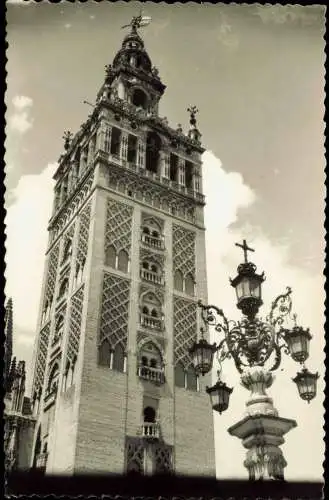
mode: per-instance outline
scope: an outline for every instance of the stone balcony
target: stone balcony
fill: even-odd
[[[162,250],[164,249],[164,243],[162,239],[143,233],[142,232],[141,239],[142,243],[146,244],[145,245],[155,249]]]
[[[153,283],[153,284],[164,285],[164,281],[162,276],[155,272],[145,269],[142,268],[140,271],[140,277],[144,280]]]
[[[163,328],[163,323],[162,319],[146,314],[141,314],[140,319],[140,323],[142,327],[154,330],[161,331]]]
[[[144,438],[159,439],[160,435],[160,425],[157,423],[148,422],[144,422],[142,425],[141,433]]]
[[[163,369],[148,367],[150,366],[140,366],[138,369],[138,376],[143,379],[160,385],[164,383],[165,379],[164,373]]]

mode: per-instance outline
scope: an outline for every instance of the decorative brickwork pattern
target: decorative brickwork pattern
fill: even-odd
[[[104,275],[102,297],[100,335],[99,342],[100,346],[104,340],[108,340],[113,350],[119,342],[125,350],[126,348],[127,340],[129,308],[130,286],[130,281],[107,273]]]
[[[143,248],[141,248],[140,251],[140,260],[141,262],[145,260],[148,261],[158,263],[161,268],[163,268],[165,259],[164,255],[158,254],[155,253],[150,251]]]
[[[193,362],[189,354],[189,350],[197,338],[197,304],[193,302],[180,298],[174,296],[174,363],[176,366],[179,361],[184,365],[185,369]]]
[[[195,277],[195,243],[196,237],[194,232],[186,229],[174,224],[173,229],[173,263],[174,271],[180,270],[185,278],[189,274],[193,277]]]
[[[87,255],[88,249],[89,229],[90,225],[91,203],[91,201],[82,212],[80,216],[79,230],[78,241],[77,262],[83,267]]]
[[[68,337],[67,356],[67,360],[73,362],[76,358],[78,354],[79,348],[82,315],[84,294],[84,286],[82,286],[72,298],[71,300],[70,319]]]
[[[175,271],[180,270],[185,278],[186,274],[191,274],[194,278],[195,274],[195,241],[196,237],[194,232],[177,225],[173,225],[173,265]]]
[[[142,473],[144,472],[144,444],[142,440],[138,438],[128,437],[126,439],[126,472],[134,471]]]
[[[150,293],[154,294],[157,299],[159,300],[162,305],[164,304],[165,296],[164,291],[160,289],[160,288],[156,286],[140,284],[139,289],[139,300],[140,306],[142,303],[142,298],[145,294]]]
[[[54,295],[58,265],[59,257],[59,245],[57,245],[51,252],[49,257],[48,266],[45,297],[45,301],[51,302]]]
[[[204,203],[204,199],[203,195],[198,195],[199,200],[190,199],[186,197],[180,199],[174,191],[168,192],[167,184],[162,186],[153,182],[153,179],[159,181],[156,176],[149,179],[141,177],[133,177],[129,171],[122,171],[122,168],[116,170],[116,166],[112,164],[108,179],[109,185],[113,190],[118,191],[122,193],[129,194],[130,197],[144,202],[144,203],[192,223],[195,223],[195,204]],[[171,187],[181,191],[181,186],[177,184],[176,188],[171,182]],[[143,173],[142,168],[139,173]],[[167,179],[162,178],[162,182]],[[168,187],[170,183],[168,179]]]
[[[157,227],[161,230],[163,229],[164,223],[163,219],[161,219],[152,215],[146,213],[142,213],[142,225],[145,224],[147,224],[151,226],[159,226]]]
[[[34,377],[33,391],[37,394],[42,389],[44,380],[45,372],[47,357],[48,346],[50,334],[50,324],[48,324],[40,333],[38,342],[37,355],[36,365]]]
[[[159,474],[172,471],[172,451],[171,446],[166,445],[162,444],[158,444],[154,446],[154,473]]]
[[[84,182],[80,189],[76,193],[68,205],[64,209],[59,216],[55,218],[53,223],[51,225],[51,242],[55,239],[73,218],[76,214],[89,195],[91,191],[93,184],[93,173],[91,173]]]
[[[132,224],[132,220],[133,208],[125,204],[109,199],[107,206],[107,212],[105,236],[105,250],[111,245],[115,247],[117,253],[121,250],[125,250],[130,256]]]

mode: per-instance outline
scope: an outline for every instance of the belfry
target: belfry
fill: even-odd
[[[215,476],[215,463],[213,418],[206,386],[211,384],[210,375],[199,379],[193,367],[189,349],[197,338],[201,325],[197,300],[207,301],[207,282],[205,258],[204,197],[202,189],[201,135],[197,127],[196,108],[190,106],[190,128],[185,134],[181,125],[171,129],[166,118],[159,117],[159,103],[166,88],[151,61],[138,30],[150,19],[138,16],[128,25],[129,30],[111,64],[106,67],[106,74],[91,114],[75,135],[64,133],[64,147],[55,176],[53,212],[48,226],[49,234],[35,353],[32,398],[33,415],[36,420],[32,449],[31,466],[44,470],[46,474],[67,474],[93,472],[156,474],[166,473]]]

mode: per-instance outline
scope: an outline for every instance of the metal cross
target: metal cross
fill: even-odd
[[[235,243],[235,245],[242,248],[244,253],[244,259],[245,263],[248,263],[247,254],[248,251],[254,252],[255,250],[249,247],[248,246],[246,241],[244,238],[243,243],[244,244]]]

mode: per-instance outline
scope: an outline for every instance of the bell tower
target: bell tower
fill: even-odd
[[[138,30],[150,20],[139,15],[128,25],[129,31],[111,65],[106,66],[106,74],[91,114],[75,135],[65,132],[64,151],[55,174],[54,205],[48,229],[49,237],[36,346],[33,388],[33,410],[37,420],[31,464],[50,473],[65,474],[95,472],[152,474],[162,472],[215,476],[213,417],[206,389],[212,383],[207,376],[199,379],[193,367],[189,349],[196,339],[201,325],[197,310],[198,300],[207,301],[207,283],[205,257],[204,198],[202,191],[201,135],[197,128],[195,107],[190,108],[190,130],[184,134],[182,127],[171,128],[166,118],[159,117],[159,102],[165,90],[157,69],[153,66]]]

